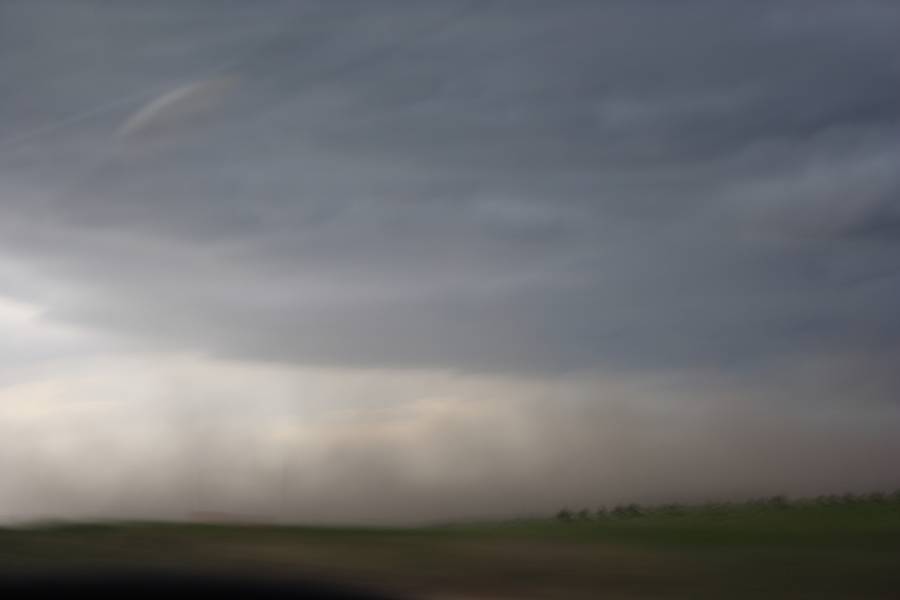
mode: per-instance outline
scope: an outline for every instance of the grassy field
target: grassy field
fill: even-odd
[[[394,529],[335,528],[156,523],[59,524],[0,530],[0,569],[10,572],[41,572],[60,568],[73,569],[150,567],[175,570],[244,571],[263,576],[297,575],[349,582],[411,598],[801,598],[900,598],[900,501],[878,498],[781,504],[777,502],[693,507],[673,507],[570,520],[551,519]]]

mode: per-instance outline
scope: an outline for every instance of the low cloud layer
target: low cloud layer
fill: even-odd
[[[767,372],[766,383],[742,384],[721,376],[589,377],[531,380],[425,371],[302,369],[217,362],[192,356],[94,359],[52,380],[9,386],[0,396],[2,467],[7,475],[0,501],[6,519],[39,519],[62,515],[81,518],[189,518],[210,513],[253,519],[325,522],[406,523],[438,520],[551,514],[561,507],[597,507],[616,503],[727,500],[775,494],[803,495],[879,489],[895,484],[900,408],[880,402],[871,390],[852,385],[860,401],[851,409],[843,402],[826,402],[818,394],[825,388],[846,388],[849,378],[824,357],[812,364],[791,366],[790,374]]]
[[[474,485],[480,490],[462,512],[499,510],[500,489],[518,490],[524,511],[555,503],[580,479],[556,465],[600,460],[597,494],[651,496],[815,488],[896,483],[880,465],[898,457],[896,446],[869,427],[894,425],[899,385],[893,366],[900,357],[900,136],[900,8],[894,2],[626,2],[622,1],[348,2],[17,2],[0,6],[0,326],[3,393],[62,380],[84,360],[121,360],[150,353],[162,363],[186,354],[239,368],[328,373],[337,380],[371,371],[421,386],[420,397],[451,395],[448,381],[417,379],[422,372],[517,382],[495,398],[466,400],[480,409],[470,429],[501,460],[476,483],[455,467],[452,426],[443,424],[399,445],[374,436],[365,456],[395,455],[381,471],[365,464],[358,470],[398,478],[415,514],[454,513],[434,498]],[[554,395],[532,403],[554,381],[669,382],[673,377],[691,392],[661,384],[622,404],[678,413],[692,394],[702,397],[704,420],[609,425],[602,388],[582,392],[583,416]],[[695,484],[669,480],[649,438],[678,436],[683,459],[703,453],[728,457],[719,467],[699,460]],[[404,464],[427,446],[437,454],[439,480],[421,497]],[[544,431],[527,440],[527,452],[498,434],[505,410]],[[782,436],[772,447],[797,459],[732,470],[753,455],[753,439]],[[375,486],[344,459],[326,460],[350,497]],[[645,463],[656,488],[611,473]],[[337,506],[324,485],[304,492],[311,505]],[[815,484],[808,465],[819,451],[833,467]],[[266,403],[267,388],[243,387],[241,404]],[[143,398],[145,406],[189,401],[189,392]],[[386,405],[406,406],[391,387],[371,392]],[[325,403],[337,414],[355,402],[339,393]],[[871,481],[838,462],[861,466],[873,453]],[[354,447],[336,433],[324,446]],[[726,473],[751,471],[745,487]],[[747,428],[724,437],[735,418]]]

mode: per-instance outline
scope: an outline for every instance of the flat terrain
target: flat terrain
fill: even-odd
[[[149,523],[63,524],[0,529],[0,573],[39,573],[62,569],[72,570],[144,568],[249,573],[263,577],[296,576],[338,581],[363,586],[407,598],[900,598],[900,501],[865,501],[791,504],[787,506],[736,505],[659,509],[639,515],[561,521],[555,519],[398,529],[336,528]]]

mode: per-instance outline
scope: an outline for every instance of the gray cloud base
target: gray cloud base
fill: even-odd
[[[755,364],[818,349],[897,356],[900,246],[900,41],[900,9],[892,2],[658,3],[542,2],[215,3],[4,3],[0,29],[0,139],[0,240],[3,252],[48,280],[47,286],[5,283],[6,292],[47,306],[46,316],[118,333],[144,344],[266,360],[320,364],[552,372],[576,369],[751,368]],[[149,102],[176,86],[220,76],[237,82],[205,110],[176,118],[164,114],[140,136],[116,135],[123,123]]]

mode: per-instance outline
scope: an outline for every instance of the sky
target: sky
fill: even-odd
[[[625,502],[700,501],[900,489],[900,36],[900,5],[890,0],[837,1],[395,0],[298,1],[174,0],[0,0],[0,480],[0,520],[63,518],[183,518],[215,512],[264,519],[375,523],[526,515]]]

